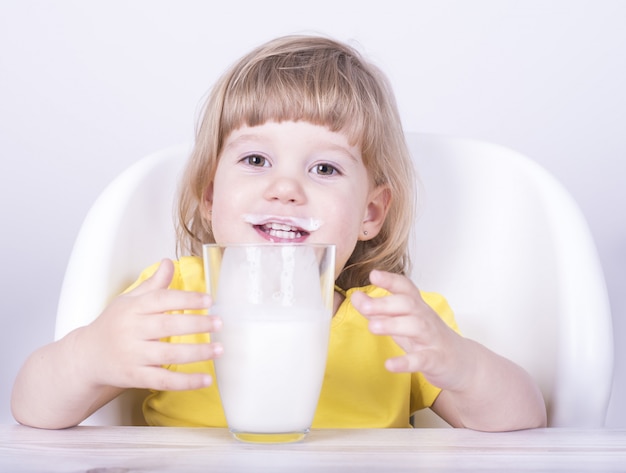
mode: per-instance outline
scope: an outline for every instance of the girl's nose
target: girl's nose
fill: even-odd
[[[304,190],[300,182],[296,178],[285,176],[278,176],[270,182],[265,191],[265,199],[277,201],[284,203],[288,203],[299,204],[304,202],[305,198]]]

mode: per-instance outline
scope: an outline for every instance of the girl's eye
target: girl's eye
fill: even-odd
[[[265,157],[258,155],[249,155],[251,156],[246,156],[243,160],[246,164],[257,167],[263,167],[268,165],[267,160]]]
[[[316,165],[312,171],[319,175],[329,176],[334,175],[339,173],[339,171],[333,166],[327,163],[322,163]]]

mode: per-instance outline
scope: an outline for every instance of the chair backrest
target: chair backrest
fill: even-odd
[[[502,147],[481,142],[420,134],[407,134],[407,140],[420,175],[421,211],[416,224],[416,238],[412,253],[414,265],[413,278],[422,290],[442,292],[451,304],[463,333],[524,366],[538,380],[548,404],[550,426],[595,427],[604,425],[612,379],[613,356],[611,315],[603,275],[589,228],[572,198],[546,171],[522,155]],[[111,299],[131,283],[143,268],[165,257],[174,257],[175,248],[172,213],[176,184],[190,148],[178,146],[144,158],[119,176],[103,192],[89,212],[77,238],[65,276],[57,316],[56,339],[94,319]],[[97,412],[86,423],[117,425],[141,423],[136,393],[129,393]],[[420,415],[416,422],[419,426],[442,425],[431,417]]]
[[[475,141],[424,135],[408,135],[408,140],[422,183],[422,215],[417,219],[413,278],[422,289],[439,291],[447,297],[455,313],[463,333],[522,365],[538,380],[548,405],[550,426],[604,426],[611,388],[613,367],[612,326],[607,290],[595,246],[585,219],[569,194],[547,171],[521,154],[497,145]]]

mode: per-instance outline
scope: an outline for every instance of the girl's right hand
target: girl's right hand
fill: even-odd
[[[208,373],[181,373],[168,370],[162,365],[179,364],[202,361],[219,357],[223,351],[221,345],[214,343],[179,344],[162,341],[166,337],[178,335],[215,332],[221,328],[222,323],[219,317],[195,314],[167,313],[173,311],[208,309],[212,303],[209,294],[168,289],[174,273],[173,261],[163,260],[154,275],[133,290],[114,299],[96,320],[75,334],[75,362],[82,372],[77,374],[95,386],[110,386],[120,388],[143,388],[159,390],[185,390],[203,388],[213,383]]]

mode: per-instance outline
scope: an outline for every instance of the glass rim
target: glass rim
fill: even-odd
[[[206,243],[202,244],[202,248],[214,248],[237,247],[241,248],[254,247],[300,247],[323,248],[335,248],[336,244],[324,243],[309,243],[303,242],[299,243],[279,242],[265,242],[263,243]]]

